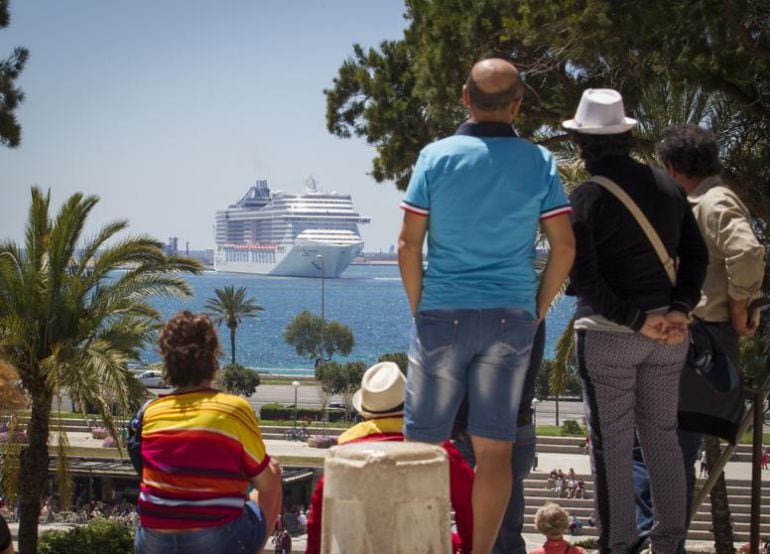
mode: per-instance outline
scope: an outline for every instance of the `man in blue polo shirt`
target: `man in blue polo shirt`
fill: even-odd
[[[466,394],[469,402],[467,431],[471,438],[477,461],[473,495],[474,523],[473,554],[490,553],[511,492],[511,447],[516,438],[517,418],[534,332],[568,274],[574,257],[574,243],[569,216],[570,210],[553,157],[548,151],[516,136],[511,121],[520,108],[523,89],[516,67],[503,59],[485,59],[473,66],[463,90],[463,100],[471,115],[454,136],[432,143],[422,150],[402,204],[405,214],[399,240],[399,262],[402,278],[414,317],[405,406],[405,435],[411,440],[438,443],[449,438],[456,412]],[[534,268],[536,232],[540,223],[550,245],[550,255],[539,285]],[[423,271],[422,249],[427,234],[427,269]]]

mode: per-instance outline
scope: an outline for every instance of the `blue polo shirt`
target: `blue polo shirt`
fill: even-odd
[[[421,151],[401,206],[405,210],[429,217],[427,262],[419,310],[476,308],[480,309],[510,307],[523,308],[535,314],[538,282],[534,268],[536,234],[540,220],[571,212],[568,201],[563,189],[554,158],[548,150],[517,137],[511,125],[500,123],[466,123],[460,126],[455,135],[430,144]]]

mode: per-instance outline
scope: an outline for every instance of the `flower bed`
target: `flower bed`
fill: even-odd
[[[18,443],[26,443],[28,439],[26,431],[21,430],[17,430],[12,433],[10,431],[0,432],[0,444],[9,443],[9,442]]]
[[[337,445],[337,437],[332,435],[311,435],[307,440],[308,446],[316,448],[329,448]]]
[[[97,439],[104,439],[110,436],[107,428],[103,427],[95,427],[91,429],[92,438]]]

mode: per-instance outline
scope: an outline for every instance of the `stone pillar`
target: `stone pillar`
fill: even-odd
[[[447,455],[443,448],[421,443],[383,442],[362,442],[332,448],[325,462],[321,553],[326,554],[446,554],[451,553],[449,475]]]

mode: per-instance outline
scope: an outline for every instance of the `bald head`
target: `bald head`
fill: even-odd
[[[518,71],[512,63],[500,58],[491,58],[480,61],[474,65],[469,74],[464,88],[468,96],[467,100],[470,108],[486,112],[499,112],[510,111],[514,101],[520,99],[522,94],[522,86]]]

